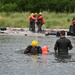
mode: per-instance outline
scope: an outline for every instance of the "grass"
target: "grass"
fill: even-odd
[[[69,28],[70,24],[71,26],[71,21],[75,14],[73,13],[61,13],[49,12],[43,11],[45,12],[42,12],[43,17],[45,21],[45,24],[46,28]],[[2,19],[0,21],[0,27],[21,27],[19,28],[29,27],[29,25],[28,16],[31,14],[28,12],[23,12],[21,13],[17,12],[13,13],[13,12],[8,13],[4,12],[0,12],[0,16],[2,16]]]

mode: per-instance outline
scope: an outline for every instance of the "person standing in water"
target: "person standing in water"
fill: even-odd
[[[54,47],[55,53],[56,54],[58,55],[56,56],[63,56],[68,55],[68,50],[71,50],[73,47],[70,40],[69,39],[65,37],[65,31],[60,31],[60,37],[56,42]]]

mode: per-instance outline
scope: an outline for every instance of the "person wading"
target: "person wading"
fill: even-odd
[[[56,42],[54,48],[55,52],[55,56],[57,53],[58,57],[63,56],[69,55],[68,54],[68,50],[71,50],[73,47],[70,40],[69,39],[65,37],[65,31],[60,31],[60,37]]]

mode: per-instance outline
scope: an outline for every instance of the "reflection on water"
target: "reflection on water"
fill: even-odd
[[[54,37],[56,36],[52,36],[46,37],[47,36],[42,37],[38,37],[38,41],[40,46],[42,47],[46,45],[49,47],[50,54],[49,52],[47,55],[43,55],[35,56],[23,54],[25,48],[30,44],[31,44],[31,41],[35,39],[35,37],[21,36],[9,36],[3,35],[5,36],[0,36],[0,75],[74,75],[75,73],[75,50],[74,52],[75,48],[75,46],[72,51],[71,49],[69,52],[69,53],[71,56],[71,58],[69,59],[65,59],[63,64],[63,61],[61,64],[60,60],[61,62],[61,59],[57,60],[59,59],[55,57],[53,48],[55,43],[55,41],[59,38]],[[75,43],[75,40],[73,38],[69,37],[69,39],[72,41],[73,47]]]
[[[37,60],[37,55],[32,55],[31,66],[32,64],[31,68],[32,66],[32,74],[35,75],[39,75],[39,69],[41,65],[37,63],[38,59]]]
[[[56,55],[55,53],[55,57],[57,62],[61,62],[66,63],[71,61],[71,55]]]

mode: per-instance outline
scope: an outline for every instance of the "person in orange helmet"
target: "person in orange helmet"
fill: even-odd
[[[36,15],[34,13],[30,13],[32,14],[28,17],[29,22],[30,20],[30,25],[29,30],[33,32],[35,32],[35,27]]]

